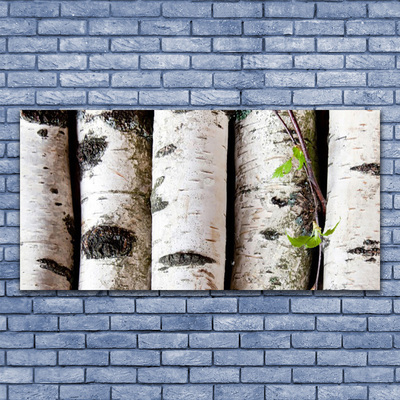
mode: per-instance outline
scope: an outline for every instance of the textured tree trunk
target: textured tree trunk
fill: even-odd
[[[330,236],[324,251],[324,278],[323,289],[328,290],[379,290],[380,286],[380,166],[380,126],[379,111],[338,111],[330,111],[329,154],[327,199],[327,212],[326,227],[332,227],[341,219],[340,223],[334,234]]]
[[[68,134],[67,123],[68,115],[66,111],[22,111],[20,122],[21,171],[20,175],[21,189],[21,216],[20,239],[21,244],[20,265],[20,290],[67,290],[71,288],[73,265],[73,247],[74,222],[69,165],[68,146]]]
[[[151,189],[151,155],[152,113],[145,111],[83,111],[78,114],[78,136],[79,142],[78,155],[81,171],[81,202],[82,224],[81,254],[79,290],[141,290],[150,289],[151,239],[151,217],[149,200]]]
[[[292,247],[285,233],[293,237],[311,233],[314,205],[304,169],[297,171],[297,163],[293,162],[293,170],[282,178],[272,178],[274,170],[293,156],[292,150],[293,144],[278,118],[272,111],[252,111],[249,115],[243,114],[239,117],[235,127],[236,143],[235,151],[236,169],[235,232],[235,255],[231,286],[232,289],[246,290],[284,290],[307,289],[311,264],[310,250]],[[304,136],[310,155],[315,164],[316,145],[315,122],[315,113],[311,111],[295,111],[294,113]],[[288,126],[292,127],[287,111],[280,114]]]
[[[224,111],[155,111],[154,126],[153,158],[152,227],[152,289],[177,290],[187,290],[224,289],[225,251],[226,181],[228,124],[228,117]]]

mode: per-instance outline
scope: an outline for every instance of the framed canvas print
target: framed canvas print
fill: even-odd
[[[21,157],[21,290],[337,290],[378,290],[380,285],[380,111],[366,110],[93,110],[23,110],[20,117]]]

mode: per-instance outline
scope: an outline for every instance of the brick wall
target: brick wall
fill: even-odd
[[[400,248],[400,158],[400,51],[400,2],[396,1],[216,1],[1,1],[0,11],[0,399],[171,399],[238,399],[394,399],[400,397],[400,342]],[[382,288],[381,292],[160,292],[51,292],[35,293],[19,291],[19,194],[19,108],[68,108],[278,108],[314,107],[323,108],[378,108],[382,110]]]

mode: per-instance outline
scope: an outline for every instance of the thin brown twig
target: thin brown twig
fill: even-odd
[[[277,116],[283,125],[286,131],[289,135],[294,145],[297,146],[297,144],[294,137],[292,133],[289,129],[287,125],[280,115],[278,111],[276,110],[274,110],[274,112]]]

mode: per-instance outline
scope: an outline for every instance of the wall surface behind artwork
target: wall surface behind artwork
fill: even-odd
[[[389,399],[400,398],[400,333],[400,232],[400,108],[399,31],[400,3],[396,1],[275,1],[83,1],[49,1],[2,1],[0,9],[0,291],[0,399],[239,399]],[[382,290],[378,292],[143,292],[19,292],[19,109],[53,108],[210,108],[368,108],[381,110],[381,196]]]

